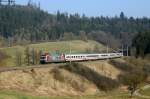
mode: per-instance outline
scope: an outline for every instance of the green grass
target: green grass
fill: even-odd
[[[97,95],[89,96],[48,96],[50,97],[46,96],[34,96],[27,94],[24,93],[19,91],[20,92],[16,91],[12,91],[8,90],[10,91],[6,90],[1,90],[0,93],[0,99],[130,99],[132,98],[129,98],[129,94],[125,92],[117,92],[119,91],[105,93]],[[131,99],[144,99],[145,98],[135,97],[135,96]]]
[[[21,92],[14,91],[10,91],[6,90],[8,91],[4,90],[2,91],[0,91],[0,99],[50,99],[47,97],[48,98],[45,97],[33,96],[25,94]]]
[[[14,91],[2,90],[4,91],[0,91],[0,99],[84,99],[86,98],[76,97],[62,96],[52,96],[50,97],[46,96],[48,97],[40,96],[34,96],[25,94],[21,92]],[[85,99],[97,99],[96,96],[87,96],[87,98]]]
[[[150,96],[150,88],[143,90],[140,91],[141,94],[146,96]]]
[[[54,53],[57,51],[61,52],[62,53],[69,53],[71,48],[71,53],[82,53],[86,51],[86,50],[90,48],[91,49],[93,49],[95,45],[99,45],[98,46],[101,51],[105,50],[105,47],[97,42],[95,41],[91,41],[91,40],[87,42],[86,42],[79,40],[75,40],[71,41],[66,41],[50,42],[36,44],[32,44],[24,46],[17,46],[2,48],[0,50],[1,50],[7,53],[10,57],[7,61],[6,65],[9,66],[15,66],[15,56],[17,52],[23,53],[22,54],[23,56],[26,47],[29,46],[30,49],[34,48],[35,50],[40,51]]]

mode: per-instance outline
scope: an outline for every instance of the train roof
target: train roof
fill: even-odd
[[[109,53],[88,53],[82,52],[84,53],[81,52],[79,53],[75,52],[77,53],[46,53],[43,55],[48,54],[54,56],[58,56],[63,54],[66,55],[89,55],[102,54],[115,54],[113,52]],[[118,53],[120,53],[119,51]],[[116,53],[117,53],[117,52],[116,51]]]

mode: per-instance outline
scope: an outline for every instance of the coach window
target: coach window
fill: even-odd
[[[70,58],[70,56],[65,57],[68,58]]]

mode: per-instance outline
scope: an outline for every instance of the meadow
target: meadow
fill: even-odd
[[[6,53],[9,57],[5,62],[7,63],[5,65],[10,67],[12,66],[16,66],[15,62],[16,60],[16,55],[17,53],[21,54],[22,58],[24,58],[24,57],[25,50],[28,46],[31,51],[33,49],[37,51],[42,51],[44,53],[57,53],[55,52],[64,53],[84,53],[89,52],[93,50],[94,50],[95,47],[98,47],[96,48],[100,50],[98,51],[102,51],[106,50],[105,46],[104,46],[101,44],[95,41],[90,41],[92,40],[87,41],[87,42],[79,40],[74,40],[70,41],[66,41],[50,42],[34,44],[24,45],[21,46],[21,45],[9,47],[0,48],[0,50]]]

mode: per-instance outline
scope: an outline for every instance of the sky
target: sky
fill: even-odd
[[[66,12],[70,14],[79,13],[80,15],[85,14],[85,15],[90,17],[93,16],[102,16],[100,15],[112,17],[117,15],[118,17],[120,14],[120,12],[124,12],[125,15],[129,17],[131,16],[136,17],[150,17],[150,0],[32,0],[32,2],[36,3],[40,2],[41,8],[42,9],[47,12],[57,14],[55,13],[59,10],[61,12]],[[16,0],[16,4],[26,5],[29,0]]]

